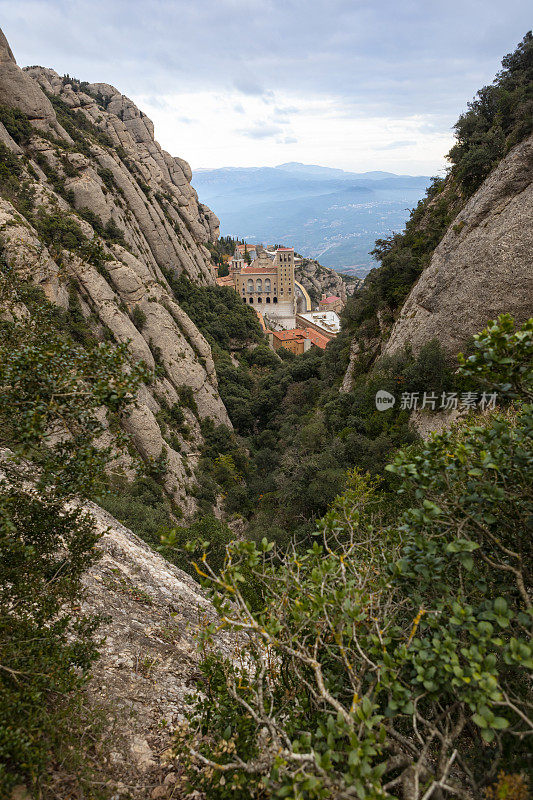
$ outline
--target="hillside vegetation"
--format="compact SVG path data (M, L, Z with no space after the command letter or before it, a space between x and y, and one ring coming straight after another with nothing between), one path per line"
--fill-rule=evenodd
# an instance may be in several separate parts
M462 426L397 454L386 470L397 479L396 494L404 501L392 506L369 475L353 469L345 492L336 498L306 547L277 548L266 536L259 543L235 542L228 546L222 569L213 569L205 552L196 568L221 615L221 626L241 635L241 660L223 659L208 645L216 627L207 629L202 671L207 681L207 695L195 701L196 712L176 736L176 750L188 769L189 783L215 800L273 797L386 799L422 800L441 788L447 797L481 797L500 771L496 797L526 798L529 743L532 732L530 679L533 668L531 582L533 568L528 528L533 474L531 394L532 384L533 320L516 331L511 317L503 316L476 337L475 354L462 361L461 371L511 399L514 405L483 418L469 418Z

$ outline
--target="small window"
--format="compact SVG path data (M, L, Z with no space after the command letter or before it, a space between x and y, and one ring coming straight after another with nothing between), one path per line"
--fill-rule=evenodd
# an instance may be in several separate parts
M266 299L266 303L269 304L270 304L271 300L270 301L270 297L267 297Z
M276 304L277 304L278 300L277 301L277 297L274 297L273 299L273 303Z
M249 299L249 303L252 304L253 304L254 300L253 302L253 297L250 297Z

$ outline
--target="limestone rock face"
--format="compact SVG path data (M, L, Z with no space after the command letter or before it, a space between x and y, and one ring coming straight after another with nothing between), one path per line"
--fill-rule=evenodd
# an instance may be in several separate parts
M109 619L100 630L104 640L99 660L93 666L89 692L95 701L108 709L107 719L116 729L115 743L106 777L128 784L127 796L140 800L147 797L146 786L163 785L172 769L172 762L166 759L175 728L183 719L187 709L186 696L203 687L197 667L198 657L197 641L201 627L216 618L215 611L197 583L188 575L168 562L98 506L90 504L88 508L102 537L97 545L103 556L84 576L85 595L83 611L105 615ZM219 633L217 645L230 658L234 644L227 634Z
M295 266L295 278L306 289L310 296L313 304L317 304L324 293L331 295L342 296L343 292L348 296L352 294L361 282L358 278L347 278L338 274L335 270L323 266L316 261L304 258L301 262Z
M140 391L135 408L122 422L140 456L150 465L162 457L166 463L163 483L168 495L189 515L195 508L190 492L195 481L193 471L202 439L201 422L208 417L216 424L232 425L219 395L211 349L201 333L176 302L165 275L185 273L196 284L215 284L215 274L207 245L218 236L218 219L199 200L190 183L191 169L183 159L170 157L155 140L152 121L115 88L106 84L87 84L61 77L52 70L36 67L20 70L6 40L0 30L0 103L24 113L36 134L15 140L0 122L0 142L18 157L19 194L9 185L0 196L0 232L3 257L24 278L41 286L49 300L66 309L75 303L99 339L111 335L118 342L127 342L133 360L144 362L153 373L153 382ZM168 430L168 414L178 405L183 421L178 431ZM71 237L61 241L61 223L78 229L84 244Z
M58 125L53 107L48 99L39 88L17 65L13 54L5 36L0 29L0 68L2 76L0 83L0 104L17 108L28 116L29 120L37 126L54 131L70 139L64 130Z
M74 205L77 210L85 208L97 214L105 224L111 217L124 231L127 244L136 255L141 255L155 267L185 271L191 279L206 283L214 283L214 274L206 244L218 237L219 223L215 215L198 200L196 192L190 184L191 169L183 159L173 158L155 142L153 122L131 101L108 83L82 84L65 82L54 70L31 66L22 74L45 93L58 97L74 114L80 113L107 136L114 145L110 148L95 146L93 157L75 163L79 173L67 181L67 186L74 194ZM98 173L109 169L107 184L115 184L111 192Z
M482 329L488 321L503 312L510 312L519 322L527 319L533 312L533 136L515 147L494 170L456 218L434 253L430 265L423 273L407 298L384 349L384 354L391 354L410 342L415 353L429 340L437 338L448 353L454 355L460 351L469 337Z

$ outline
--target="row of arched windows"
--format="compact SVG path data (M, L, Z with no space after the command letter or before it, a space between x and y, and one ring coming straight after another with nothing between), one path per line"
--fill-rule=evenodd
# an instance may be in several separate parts
M252 294L255 290L258 293L264 292L268 293L271 292L271 281L268 277L264 281L264 287L262 279L258 278L255 282L255 289L254 286L254 280L250 277L247 282L247 292Z
M253 297L249 297L249 303L253 305L254 301ZM270 297L266 297L266 303L270 305L271 299ZM279 298L275 297L273 299L273 303L277 305L278 299ZM258 304L261 304L261 300L260 298L257 300ZM242 299L246 302L246 297Z

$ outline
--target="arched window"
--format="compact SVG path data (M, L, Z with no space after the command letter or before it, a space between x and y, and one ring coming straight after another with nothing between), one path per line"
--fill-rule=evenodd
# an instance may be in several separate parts
M276 304L278 301L277 297L274 297L273 299L273 303Z
M262 291L262 281L261 279L257 279L256 284L256 289L257 293L261 293Z
M253 279L249 278L247 282L247 289L248 293L253 293L254 291L254 283Z
M271 300L270 297L266 297L266 303L269 304L270 304Z
M265 281L265 292L270 292L271 290L271 282L270 278L266 278Z
M249 303L252 304L253 304L253 297L250 297L249 299Z

